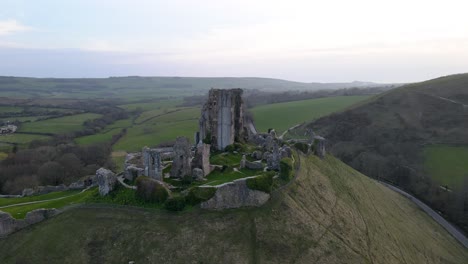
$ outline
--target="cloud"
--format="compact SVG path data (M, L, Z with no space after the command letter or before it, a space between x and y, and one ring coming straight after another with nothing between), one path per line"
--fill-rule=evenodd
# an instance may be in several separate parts
M0 36L5 35L11 34L17 32L26 31L31 29L30 27L23 25L17 21L11 19L9 20L0 21Z

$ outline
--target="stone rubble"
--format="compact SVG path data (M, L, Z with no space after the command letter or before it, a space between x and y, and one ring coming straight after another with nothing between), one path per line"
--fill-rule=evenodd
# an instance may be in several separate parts
M270 170L279 170L279 166L281 158L280 150L278 145L275 141L272 146L272 153L267 158L267 165Z
M245 168L255 170L263 170L264 167L261 161L257 161L251 162L246 159L246 155L243 155L243 156L240 163L240 169Z
M314 154L323 159L324 158L326 153L325 146L325 140L323 137L319 136L315 136L314 139L315 146L315 150Z
M194 168L192 171L192 176L195 180L199 181L203 181L205 179L204 176L205 176L203 170L199 168Z

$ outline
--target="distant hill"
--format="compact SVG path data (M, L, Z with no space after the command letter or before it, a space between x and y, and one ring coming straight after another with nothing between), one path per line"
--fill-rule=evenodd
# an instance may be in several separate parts
M304 90L310 90L354 88L393 86L390 84L381 84L365 82L335 83L305 83L267 78L255 78L251 77L239 78L228 77L218 78L178 77L145 77L131 76L129 77L93 78L72 78L68 79L54 78L0 77L0 97L33 98L39 96L55 98L125 98L133 99L156 98L175 96L185 96L198 95L202 92L206 92L209 88L232 88L255 89L267 91Z
M377 96L349 110L322 118L307 126L327 138L332 153L356 169L369 176L389 181L407 189L435 207L467 231L468 227L468 171L462 167L468 157L468 74L459 74L404 86ZM452 150L461 154L451 155Z
M301 166L297 179L289 186L273 196L272 200L261 208L210 212L197 209L180 213L169 213L164 211L129 208L93 207L73 208L49 220L18 232L0 241L0 263L128 263L133 260L137 263L380 263L468 263L468 251L435 222L407 199L359 173L329 155L324 161L314 157L301 157Z

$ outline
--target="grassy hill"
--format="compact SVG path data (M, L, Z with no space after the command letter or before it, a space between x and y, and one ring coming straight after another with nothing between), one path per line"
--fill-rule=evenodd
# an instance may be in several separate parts
M405 86L387 92L349 110L321 118L308 126L327 138L331 146L331 152L351 166L369 176L388 180L409 190L445 214L468 231L468 210L462 205L468 203L466 193L468 189L468 172L462 164L466 163L465 157L468 150L468 74L459 74ZM453 192L441 192L438 185L447 185Z
M396 177L391 176L392 173L400 173L395 166L386 167L386 165L373 162L374 166L369 166L368 160L394 159L394 163L404 162L404 164L424 174L431 174L431 168L423 165L425 160L436 156L438 152L447 152L444 148L433 149L434 145L468 147L468 106L464 105L468 102L468 73L440 78L425 82L405 86L378 96L373 100L347 111L329 116L318 120L309 126L324 135L333 145L332 152L359 170L364 169L365 174L372 175L389 169L387 175L379 175L397 181ZM446 172L445 179L439 179L441 184L453 182L450 187L457 188L462 184L463 177L453 176L459 180L452 181L452 176L449 168ZM358 166L366 164L367 170ZM430 151L430 155L425 155L428 151ZM464 176L468 177L468 173Z
M159 98L177 96L185 96L198 95L202 92L206 92L211 88L236 88L270 90L268 91L334 89L358 87L378 87L382 84L363 82L339 83L304 83L268 78L256 78L250 77L240 78L228 77L212 78L208 77L204 78L196 77L143 77L133 76L131 77L91 78L71 78L67 79L53 78L0 77L0 97L27 98L33 98L42 97L54 99L55 98L72 98L76 99L99 98L113 99L111 98L140 99Z
M335 97L331 97L281 103L269 104L256 107L250 109L254 116L257 130L265 133L269 128L273 128L278 132L282 132L294 125L309 121L313 118L318 118L327 115L336 111L340 111L358 102L360 102L370 97L368 96L339 96Z
M170 213L155 209L147 210L131 208L92 207L73 208L56 217L13 234L0 242L0 263L127 263L132 260L138 263L360 263L468 263L468 251L459 244L436 223L408 200L352 169L333 157L329 156L323 161L315 157L301 157L301 166L297 178L291 185L275 194L270 202L258 209L230 210L219 212L209 212L196 209L181 213Z

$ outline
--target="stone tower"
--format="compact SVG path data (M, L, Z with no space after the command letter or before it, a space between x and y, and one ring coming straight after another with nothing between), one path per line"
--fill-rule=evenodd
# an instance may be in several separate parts
M249 129L244 120L244 104L242 98L243 89L210 89L208 100L203 107L199 124L200 126L199 140L211 145L213 149L220 150L224 150L225 147L237 141L243 141L248 137Z

